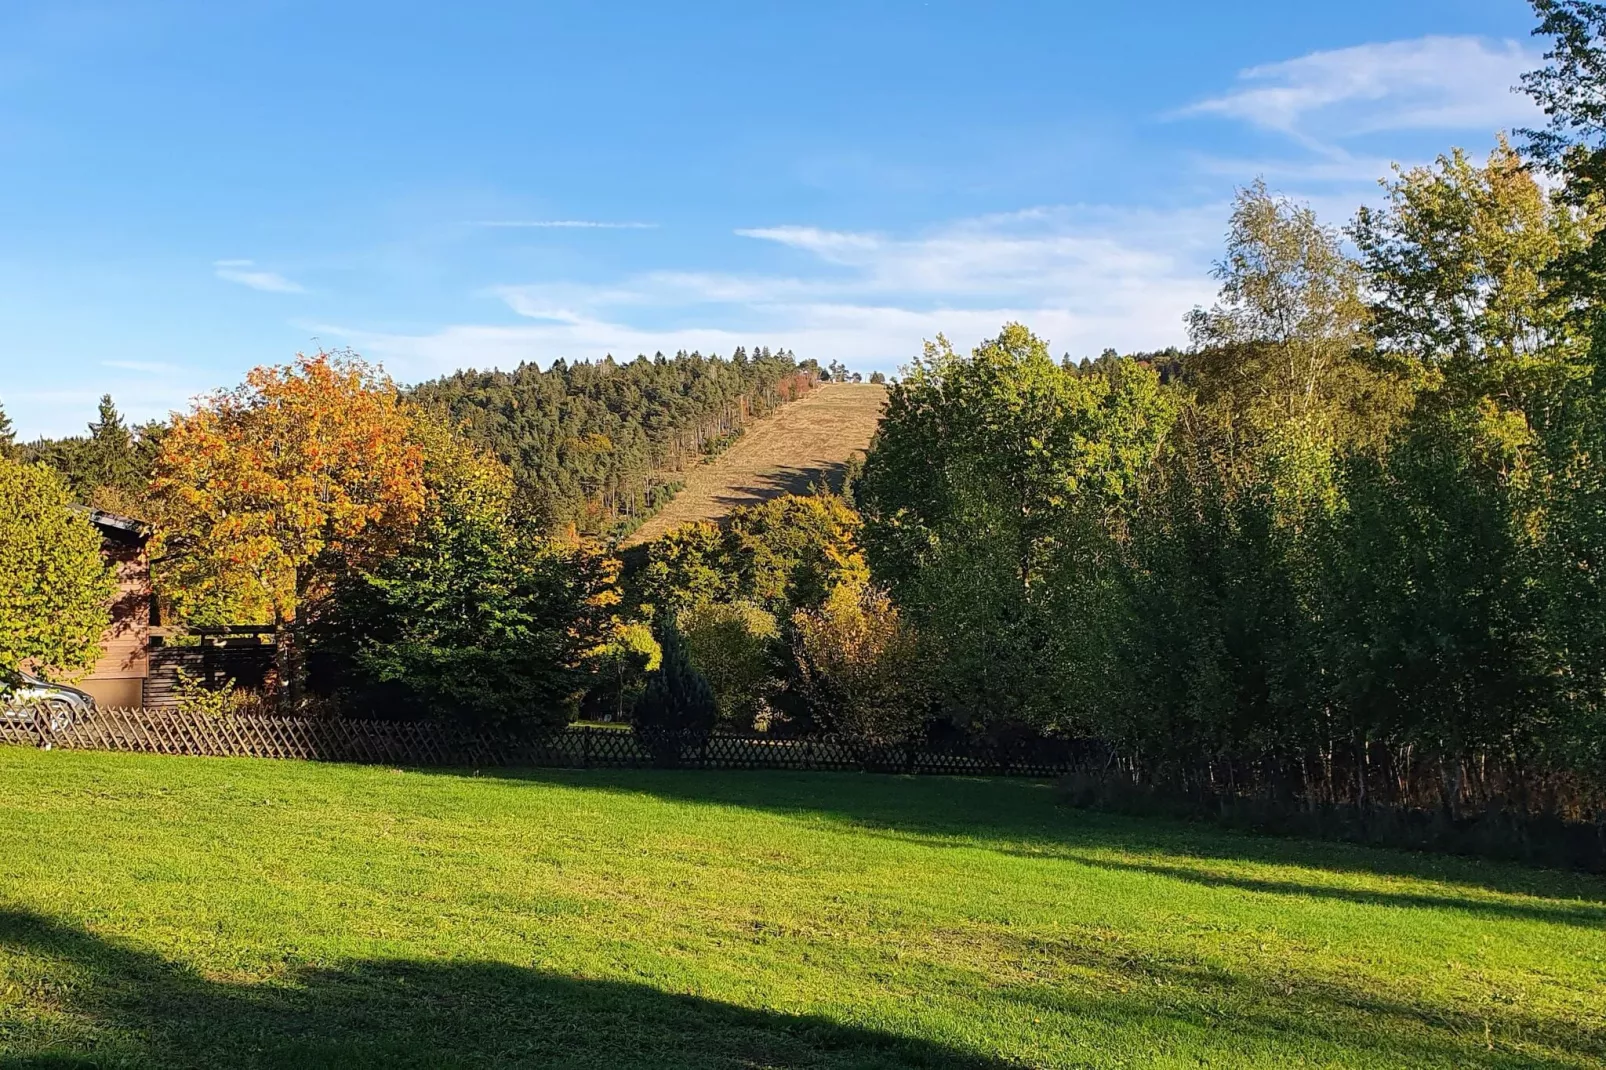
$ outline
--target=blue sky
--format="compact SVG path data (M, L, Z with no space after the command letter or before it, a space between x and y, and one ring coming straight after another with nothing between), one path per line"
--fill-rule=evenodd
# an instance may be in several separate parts
M1019 318L1073 356L1181 343L1183 313L1212 294L1209 272L1234 188L1260 176L1341 224L1393 161L1425 162L1454 144L1485 152L1497 130L1533 122L1529 104L1508 88L1541 51L1521 0L1073 3L356 3L238 0L222 3L0 2L0 398L24 437L80 431L108 389L132 418L151 418L299 350L350 345L409 382L464 367L763 344L862 369L894 370L939 330L966 346Z

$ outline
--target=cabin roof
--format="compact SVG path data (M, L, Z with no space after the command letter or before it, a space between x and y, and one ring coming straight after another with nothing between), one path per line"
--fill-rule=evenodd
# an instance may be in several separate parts
M74 507L83 513L101 532L105 538L131 546L143 546L153 533L153 527L147 522L101 510L84 507Z

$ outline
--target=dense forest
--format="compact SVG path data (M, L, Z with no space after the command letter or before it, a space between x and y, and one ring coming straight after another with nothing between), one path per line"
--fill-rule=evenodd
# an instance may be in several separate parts
M737 348L730 358L680 352L672 358L640 356L628 363L556 361L545 370L526 363L511 371L464 371L405 390L406 395L500 458L513 472L517 507L540 525L600 535L623 533L646 518L677 488L675 473L728 445L749 422L800 396L832 373L811 360L799 362L789 351ZM78 502L145 517L153 507L145 495L166 423L158 421L130 428L108 394L85 435L16 444L8 422L0 427L0 454L47 465L60 473ZM837 364L837 376L851 375Z
M941 711L964 722L1097 737L1115 743L1133 777L1190 789L1279 791L1322 802L1381 800L1424 805L1554 807L1581 817L1600 799L1599 771L1606 756L1606 611L1602 596L1606 328L1597 271L1606 222L1594 175L1603 153L1570 145L1537 162L1558 166L1549 178L1502 140L1483 163L1458 150L1389 181L1383 206L1361 211L1343 233L1323 225L1308 208L1255 184L1240 192L1230 223L1218 302L1187 317L1193 344L1168 370L1130 359L1057 364L1028 329L1014 324L967 356L937 341L892 390L882 430L856 486L870 568L922 635ZM1541 81L1562 125L1583 89Z
M602 533L635 525L675 490L674 473L728 444L750 419L761 417L809 389L820 370L812 361L800 365L790 352L738 348L729 359L680 351L672 358L642 356L622 365L609 358L597 363L556 361L545 371L530 363L509 371L463 371L416 387L411 394L425 407L439 413L511 467L521 502L544 524L574 523L581 531Z

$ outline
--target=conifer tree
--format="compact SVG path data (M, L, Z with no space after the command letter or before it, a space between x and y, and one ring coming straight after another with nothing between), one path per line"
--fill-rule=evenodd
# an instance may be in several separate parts
M0 459L16 459L19 452L15 442L15 434L12 422L2 406L0 406Z
M90 436L84 447L84 478L89 485L86 490L98 487L111 487L130 492L139 489L144 482L135 452L133 437L110 394L104 394L99 403L99 419L89 425Z
M633 710L632 721L637 732L651 741L673 745L689 737L705 736L712 730L718 715L717 700L709 683L693 665L687 645L672 616L666 616L658 637L662 652L662 660L658 671L651 675Z

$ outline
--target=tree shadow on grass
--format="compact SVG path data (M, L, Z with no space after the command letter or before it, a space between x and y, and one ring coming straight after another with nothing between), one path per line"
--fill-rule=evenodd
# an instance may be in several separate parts
M834 493L841 493L848 465L841 462L828 462L811 466L778 466L756 474L747 485L730 487L727 493L713 495L712 500L717 504L731 508L754 505L784 495L804 495L817 486L826 487Z
M19 964L43 1013L30 1018L0 1011L0 1067L360 1067L771 1068L777 1070L1001 1069L1012 1064L924 1040L842 1025L817 1016L786 1016L612 981L582 981L503 964L364 961L248 985L214 980L148 952L134 950L27 911L0 909L0 964ZM1048 956L1061 976L1051 981L1012 985L993 993L995 1000L1054 1023L1040 1050L1058 1064L1093 1044L1118 1059L1185 1053L1222 1062L1269 1064L1295 1055L1312 1065L1343 1066L1364 1055L1371 1066L1576 1068L1606 1051L1599 1027L1533 1017L1519 1007L1500 1008L1490 1019L1463 1011L1420 1007L1332 982L1257 976L1240 970L1138 954L1119 943L1055 941L1047 945L1023 939L1009 951L1020 959Z
M824 1018L764 1012L622 982L578 980L503 964L364 961L333 969L302 971L275 983L237 984L214 981L149 953L132 950L27 911L0 910L0 952L27 961L42 1003L61 1013L11 1020L0 1010L0 1068L124 1065L175 1067L435 1067L526 1066L582 1068L768 1067L779 1068L949 1068L990 1070L1007 1064L924 1040L841 1025Z
M485 775L653 796L678 802L743 807L789 816L844 822L873 833L936 847L980 847L1028 858L1054 858L1113 869L1143 870L1199 883L1259 892L1341 899L1377 906L1463 910L1488 916L1606 928L1606 880L1596 876L1397 849L1267 836L1163 818L1133 818L1062 806L1052 784L1024 779L764 771L630 770L544 770L521 773L497 771ZM1429 881L1448 890L1362 889L1275 877L1220 874L1204 864L1223 862L1302 867L1329 873ZM1152 863L1109 858L1111 853L1158 857ZM1527 897L1526 901L1492 900L1478 892Z
M1224 873L1193 865L1165 862L1142 863L1104 858L1082 857L1078 861L1101 868L1158 875L1208 887L1229 888L1255 893L1339 900L1363 905L1463 911L1491 917L1564 924L1599 929L1606 935L1606 906L1574 901L1517 902L1421 892L1368 889Z

